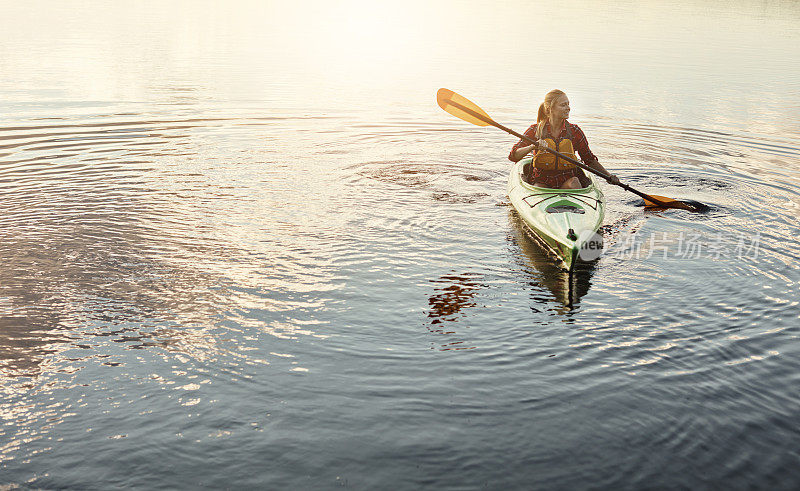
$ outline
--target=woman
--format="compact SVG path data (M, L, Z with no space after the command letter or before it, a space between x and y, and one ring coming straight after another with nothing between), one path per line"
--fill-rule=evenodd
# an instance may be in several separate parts
M569 100L563 91L557 89L548 92L538 110L537 123L527 129L524 135L539 142L539 150L535 151L533 161L534 163L526 179L535 186L540 187L571 189L582 188L588 180L582 170L573 164L546 151L541 147L548 147L576 160L575 150L579 153L582 161L590 167L603 173L611 184L618 184L620 179L611 174L599 163L597 158L590 150L585 135L579 127L567 121L570 110ZM530 144L521 139L512 149L509 155L510 161L517 162L534 149L536 145Z

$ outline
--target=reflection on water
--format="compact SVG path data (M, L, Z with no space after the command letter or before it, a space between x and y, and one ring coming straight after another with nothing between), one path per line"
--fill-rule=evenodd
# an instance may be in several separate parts
M456 323L469 317L469 309L478 306L474 299L481 289L480 276L476 274L464 273L466 274L448 274L434 280L429 281L435 285L435 293L429 297L428 302L429 306L427 314L429 331L434 334L448 335L457 334L448 323ZM439 349L444 351L451 350L474 349L474 346L465 346L463 341L452 341L441 344Z
M84 393L82 401L109 382L104 378L89 385L79 380L95 377L98 367L117 370L113 377L164 387L192 385L196 376L181 370L177 380L153 368L164 364L204 364L234 359L234 374L247 366L266 366L271 355L236 342L243 337L255 339L260 332L277 337L313 336L316 322L286 320L298 316L270 316L260 313L265 307L279 310L308 303L301 298L292 301L272 292L290 286L299 292L325 288L326 268L301 265L305 252L297 241L292 249L283 249L268 231L283 224L270 223L270 230L248 208L248 203L269 209L270 201L234 185L235 179L220 179L218 157L204 156L204 145L196 140L197 133L217 131L220 119L199 118L149 122L136 114L119 121L0 127L0 135L8 152L0 167L0 183L4 197L0 206L0 378L3 386L0 410L8 428L0 433L0 455L4 461L40 453L49 432L75 415L74 407L64 402L57 411L47 400L53 392ZM226 125L256 127L271 123L244 118ZM296 360L286 370L306 370ZM242 334L243 326L254 326L256 333ZM113 432L112 426L100 424L105 432Z
M531 285L536 288L536 293L531 293L531 299L540 305L531 305L532 310L545 310L547 305L554 299L561 305L556 309L559 313L567 313L578 307L580 303L580 299L588 293L591 286L591 279L598 261L578 261L572 273L563 270L544 247L535 239L522 221L514 211L509 210L509 239L515 248L519 249L521 263L531 279ZM543 297L538 291L540 286L545 288L552 297Z
M152 168L151 160L132 160L176 157L187 153L178 149L192 124L168 127L137 122L113 131L106 125L64 126L54 133L20 133L2 130L19 155L33 157L9 160L0 173L6 195L0 235L0 252L4 266L0 272L0 297L7 299L0 306L8 324L36 339L28 353L19 336L12 357L32 368L44 352L52 359L52 347L68 348L75 343L84 344L83 337L112 336L136 348L149 344L207 354L214 343L201 333L220 305L232 300L219 290L225 283L222 276L205 266L244 255L229 244L214 239L208 223L204 223L202 209L194 209L201 216L181 213L187 207L179 189ZM56 142L78 140L83 158L70 158ZM195 327L199 330L175 330L169 325ZM45 351L35 347L52 338ZM103 138L111 130L114 139ZM195 179L189 173L183 182ZM168 130L173 138L164 139Z

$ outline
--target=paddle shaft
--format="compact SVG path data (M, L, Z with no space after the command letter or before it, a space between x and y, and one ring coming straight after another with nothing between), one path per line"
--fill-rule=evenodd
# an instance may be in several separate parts
M538 142L530 138L492 120L477 112L454 101L451 100L446 102L478 119L534 145L537 150L540 148ZM548 147L544 147L544 150L581 168L607 180L607 175L561 153ZM669 207L667 204L661 201L620 182L615 184L618 186L641 197L646 200L663 207Z

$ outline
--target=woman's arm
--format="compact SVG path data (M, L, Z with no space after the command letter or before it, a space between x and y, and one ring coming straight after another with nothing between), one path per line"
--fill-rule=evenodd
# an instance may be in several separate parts
M512 148L508 157L512 162L517 162L520 160L533 150L534 145L528 143L526 140L520 139ZM532 139L535 139L537 125L533 124L525 131L524 135Z
M586 163L589 167L602 173L606 176L607 181L612 184L619 184L620 182L618 178L603 167L599 162L596 156L589 150L588 142L582 130L577 125L573 125L575 147L584 163Z
M532 144L527 146L517 148L512 150L509 159L514 162L517 162L523 158L534 149L535 145Z

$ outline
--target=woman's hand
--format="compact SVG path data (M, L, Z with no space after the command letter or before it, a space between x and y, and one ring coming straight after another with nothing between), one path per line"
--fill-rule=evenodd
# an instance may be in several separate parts
M612 174L608 174L606 178L607 182L611 184L617 185L621 184L619 179L616 175Z
M548 142L547 141L543 139L539 139L537 143L538 147L536 148L549 148Z

